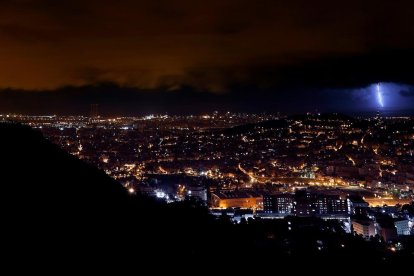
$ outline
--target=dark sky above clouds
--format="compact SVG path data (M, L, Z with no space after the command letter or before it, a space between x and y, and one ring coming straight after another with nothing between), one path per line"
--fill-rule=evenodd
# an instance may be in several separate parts
M174 1L160 0L149 1L129 0L76 0L66 1L44 0L2 0L0 4L0 89L0 111L16 110L20 112L52 112L49 102L72 111L75 106L83 106L90 101L111 103L114 110L132 110L145 107L149 110L164 110L186 107L212 109L221 105L225 108L270 109L292 105L316 108L336 109L338 97L350 109L366 96L358 91L380 81L394 85L388 102L405 102L399 98L413 100L411 84L414 84L414 2L398 0L389 1L359 0L336 1L326 0L302 1L252 0L178 0ZM99 93L100 83L113 83Z

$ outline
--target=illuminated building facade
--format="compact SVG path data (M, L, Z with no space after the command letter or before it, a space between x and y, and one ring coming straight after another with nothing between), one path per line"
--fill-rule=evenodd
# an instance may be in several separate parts
M364 237L365 239L369 239L371 236L375 236L376 234L375 224L374 221L366 219L367 220L352 220L352 224L353 230L357 235L360 235Z
M280 214L292 214L294 206L294 196L291 194L277 194L273 195L264 195L263 198L263 206L264 212L269 214L273 213Z
M254 209L263 209L263 197L258 193L251 191L221 191L219 192L213 192L211 195L211 204L213 207L226 209L227 208L231 208Z
M306 190L300 190L293 194L282 194L264 195L263 200L264 212L268 214L293 214L299 216L307 216L314 215L318 216L331 215L350 215L350 207L349 200L345 198L341 198L339 195L335 195L316 193L311 193Z
M397 230L397 235L410 235L410 233L409 220L405 219L399 219L401 220L397 220L394 222L396 230Z

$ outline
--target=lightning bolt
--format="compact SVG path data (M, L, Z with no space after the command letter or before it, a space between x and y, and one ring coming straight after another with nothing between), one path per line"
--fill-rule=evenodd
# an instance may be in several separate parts
M382 109L384 106L383 99L380 88L380 84L378 82L377 87L377 99L378 103Z

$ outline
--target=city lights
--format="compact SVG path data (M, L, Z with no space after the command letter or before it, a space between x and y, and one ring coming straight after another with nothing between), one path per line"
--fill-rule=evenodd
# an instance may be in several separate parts
M414 129L393 131L392 125L403 123L409 127L412 118L384 118L378 117L362 119L332 115L309 114L293 119L287 116L225 113L215 113L198 116L175 116L153 115L139 117L99 118L99 122L80 116L34 116L12 115L0 117L21 122L40 129L47 138L81 159L98 167L123 185L131 195L143 193L169 203L194 198L201 200L210 210L236 208L251 210L252 214L265 218L283 217L289 215L317 215L326 219L348 219L355 210L349 196L363 194L361 201L368 207L404 205L413 199L414 178L410 170L413 165L412 153ZM297 194L306 189L309 197L305 200ZM360 129L361 122L373 125L368 129ZM386 144L378 143L381 138ZM381 94L379 83L377 93Z

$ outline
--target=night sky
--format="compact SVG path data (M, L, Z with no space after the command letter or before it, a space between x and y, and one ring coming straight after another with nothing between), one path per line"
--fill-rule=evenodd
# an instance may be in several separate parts
M122 0L113 1L95 0L58 1L54 0L2 0L0 6L0 112L14 112L34 114L60 113L65 114L87 114L90 103L99 103L103 114L115 114L126 115L152 112L191 113L219 110L258 112L265 111L300 112L315 111L366 112L377 110L401 112L414 109L414 1L337 0L305 1L248 0L152 1ZM379 104L376 92L379 81L384 105Z

